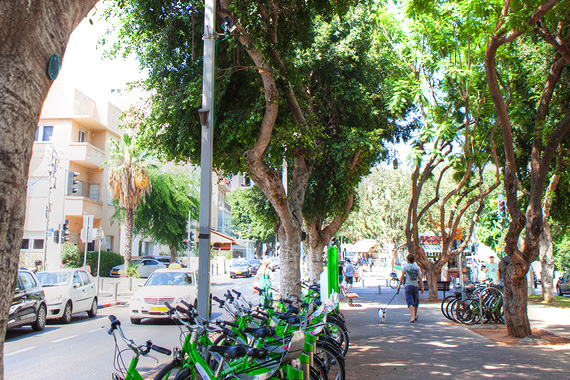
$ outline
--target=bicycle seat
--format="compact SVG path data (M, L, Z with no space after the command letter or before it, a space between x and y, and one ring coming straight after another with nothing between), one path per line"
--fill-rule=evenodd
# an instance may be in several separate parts
M280 319L288 323L289 324L298 324L301 322L300 321L299 317L291 315L279 313L274 313L275 316Z
M216 352L227 356L233 359L241 357L248 355L248 351L249 347L245 345L238 344L233 346L211 346L207 349L211 352Z
M273 327L269 327L265 326L267 327L253 328L247 328L243 329L243 332L247 334L251 334L255 336L257 338L263 338L273 336L276 334L275 330Z
M249 350L247 354L248 357L259 358L264 358L268 356L269 352L267 349L263 348L253 348Z

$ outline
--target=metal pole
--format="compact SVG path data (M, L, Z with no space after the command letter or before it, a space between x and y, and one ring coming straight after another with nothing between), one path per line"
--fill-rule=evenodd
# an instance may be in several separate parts
M204 37L203 89L202 110L209 110L207 123L203 123L201 134L201 174L200 197L199 228L199 260L198 283L198 312L202 317L209 318L210 273L209 275L210 257L211 202L213 131L214 123L215 63L215 44L217 36L215 30L216 4L215 0L206 0L204 14Z
M97 267L97 297L99 300L100 281L100 271L101 253L102 233L102 229L100 226L101 230L101 234L99 236L98 258Z

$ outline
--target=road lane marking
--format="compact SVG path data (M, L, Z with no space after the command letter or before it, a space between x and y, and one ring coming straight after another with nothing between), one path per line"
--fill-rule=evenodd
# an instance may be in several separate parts
M6 357L12 356L31 350L36 348L38 347L35 346L26 348L10 353L3 355Z
M96 328L98 329L89 330L88 333L97 332L103 331L101 330L104 328Z
M77 335L72 335L70 336L56 340L52 341L52 343L57 343L67 340L77 337L79 336Z

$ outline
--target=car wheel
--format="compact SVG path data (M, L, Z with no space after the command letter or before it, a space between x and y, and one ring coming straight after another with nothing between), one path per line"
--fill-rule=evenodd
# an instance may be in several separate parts
M38 309L36 320L31 326L34 331L39 331L43 330L46 324L46 320L47 312L46 306L42 304Z
M63 314L61 318L61 322L65 324L67 324L71 322L72 310L72 306L70 302L67 302L64 309Z
M132 324L136 324L137 325L141 323L141 319L139 318L135 318L131 317L130 320Z
M98 307L97 303L97 299L95 296L92 302L92 306L91 309L87 311L88 316L92 318L93 318L97 315Z
M557 290L558 296L563 296L563 293L560 287L558 285Z

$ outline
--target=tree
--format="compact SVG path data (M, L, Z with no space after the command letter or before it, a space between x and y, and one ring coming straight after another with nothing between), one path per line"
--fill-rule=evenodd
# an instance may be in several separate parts
M316 30L315 42L306 51L298 71L306 73L305 87L310 95L310 111L323 127L318 156L314 161L303 207L303 214L308 234L308 259L311 281L318 281L323 270L323 249L341 227L354 205L357 186L374 165L388 156L388 150L384 147L384 143L398 141L409 133L409 126L404 122L395 122L404 118L406 107L401 113L388 110L392 83L405 73L398 65L389 41L376 31L382 26L391 29L388 25L392 18L377 5L353 7L344 17L321 23Z
M29 164L36 130L42 106L53 81L47 74L48 61L55 55L62 59L71 33L95 4L97 0L56 0L49 2L33 2L17 0L0 2L0 63L2 67L0 71L0 258L0 288L5 290L0 296L0 357L3 357L5 335L10 306L13 298L25 217L26 191ZM3 379L3 362L0 362L0 380Z
M311 44L314 38L313 25L319 16L329 19L346 13L350 5L357 2L351 0L310 2L298 0L286 2L245 2L220 0L217 14L220 20L228 16L236 26L231 38L218 45L217 63L218 71L216 109L217 121L214 130L214 168L225 173L246 173L259 187L270 201L279 219L278 237L281 244L281 292L298 294L300 290L299 262L303 203L322 128L309 107L311 103L303 83L305 73L296 71L300 51ZM136 52L144 66L149 68L149 79L143 84L155 93L150 113L138 131L142 139L150 145L158 146L167 158L198 162L199 126L197 110L200 104L199 81L201 73L201 62L193 58L199 54L198 44L192 45L192 30L202 34L200 23L202 3L197 1L173 3L141 0L127 3L118 0L116 11L121 14L120 41L128 51ZM284 160L292 170L288 181L284 186L281 169Z
M114 139L107 140L109 160L105 161L104 165L109 165L109 187L112 193L112 200L118 200L119 206L125 210L125 234L126 238L125 245L124 268L129 268L132 251L132 242L134 223L134 213L136 209L140 204L145 195L151 191L150 183L149 170L151 166L148 160L150 156L136 145L136 140L126 133L122 135L120 142Z
M227 199L232 211L232 230L237 232L240 239L249 239L255 241L256 257L261 258L264 254L262 251L262 244L274 244L276 236L275 227L277 224L277 217L274 210L266 197L256 185L248 189L240 189L229 193Z
M410 4L408 14L414 27L410 28L410 37L401 54L409 69L409 76L399 84L400 90L394 97L393 107L400 107L401 102L411 97L418 110L422 128L415 142L410 158L412 167L412 190L405 231L408 251L414 254L417 263L426 272L430 289L436 288L442 268L464 250L472 234L477 218L484 206L484 198L499 185L498 158L495 148L495 131L498 125L492 126L491 114L485 112L489 107L485 92L485 78L481 68L483 54L478 39L482 37L475 32L478 22L464 17L463 5L450 2L439 4L418 2ZM420 246L420 219L430 216L434 218L434 223L441 238L441 256L431 261ZM436 180L433 197L421 206L420 198L426 185L434 176ZM490 163L495 165L495 181L488 185L485 179L486 166ZM442 189L442 182L448 174L454 186L447 190ZM455 241L456 233L463 224L463 241L458 245ZM429 292L430 301L437 300L437 292ZM430 212L431 207L437 208L436 212Z
M198 187L196 178L183 170L178 169L160 172L150 171L150 179L151 191L144 197L134 213L134 224L135 232L152 239L157 242L169 246L171 255L171 262L175 262L178 251L183 247L183 241L187 236L189 214L194 221L198 219L199 202Z
M352 241L356 241L366 238L372 238L383 244L384 248L392 252L390 267L392 267L398 248L405 239L405 227L407 211L411 194L411 186L410 173L401 168L391 168L377 167L372 170L371 174L364 178L358 189L358 203L355 211L350 216L339 232L339 234Z
M569 25L566 15L568 3L555 0L542 2L535 7L528 7L504 1L502 11L497 18L493 34L488 42L485 57L485 65L489 91L496 109L502 129L505 157L504 185L511 222L505 238L505 252L512 260L506 271L504 299L505 319L509 335L517 337L525 337L532 334L527 313L527 285L526 276L531 262L538 258L538 245L543 229L544 216L542 206L548 173L559 145L570 129L570 113L567 111L560 114L550 112L562 72L570 60L570 50L568 29ZM512 117L516 117L509 109L505 96L510 100L512 93L499 70L503 68L499 55L501 48L508 48L518 39L532 34L534 38L540 38L551 46L551 55L547 75L543 75L542 90L531 115L533 127L531 132L530 173L528 204L523 208L520 203L518 193L521 181L517 172L517 159L515 151ZM524 246L519 246L519 238L524 228Z

